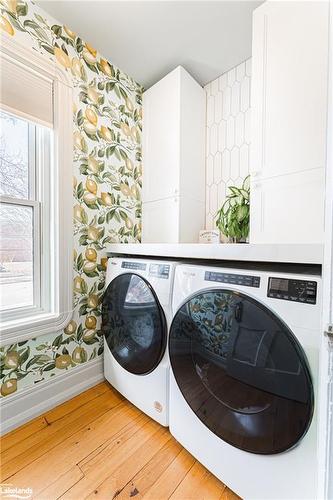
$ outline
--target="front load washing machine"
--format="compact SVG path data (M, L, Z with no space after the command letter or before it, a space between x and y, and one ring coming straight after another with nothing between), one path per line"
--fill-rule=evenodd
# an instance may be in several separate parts
M316 499L317 465L317 419L316 414L321 305L321 278L313 275L179 265L176 270L173 299L174 317L169 334L169 352L171 365L170 382L170 431L180 443L213 473L241 497L248 499Z
M106 288L103 300L102 311L102 329L104 336L104 369L105 377L111 384L115 388L130 401L144 412L164 426L168 425L169 360L167 350L168 330L171 319L171 298L175 266L174 262L128 258L110 258L107 265Z

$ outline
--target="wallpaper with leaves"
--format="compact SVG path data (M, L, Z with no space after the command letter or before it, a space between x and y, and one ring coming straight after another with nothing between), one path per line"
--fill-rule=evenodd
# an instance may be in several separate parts
M43 11L33 3L20 0L1 0L0 27L8 36L16 37L21 43L28 44L49 58L53 58L72 76L74 88L73 121L74 150L73 157L73 206L74 228L73 250L74 270L74 302L75 310L73 318L64 330L1 348L1 395L5 396L94 359L102 354L102 341L100 329L100 309L105 277L107 245L112 242L139 242L141 237L141 151L142 87L101 56L97 51L66 26L58 24L45 15Z

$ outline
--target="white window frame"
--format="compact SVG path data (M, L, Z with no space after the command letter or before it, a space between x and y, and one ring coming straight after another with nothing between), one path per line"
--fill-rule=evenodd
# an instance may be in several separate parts
M28 131L29 143L28 160L29 176L28 197L23 199L12 196L0 195L0 203L9 206L20 206L33 208L33 305L27 306L16 306L7 308L1 311L1 321L8 322L21 318L26 318L50 310L50 284L45 278L45 274L50 264L49 248L50 232L44 221L50 219L49 187L51 179L48 173L50 170L50 147L51 147L49 134L45 129L39 128L37 124L28 123ZM10 113L9 116L19 116ZM33 178L33 184L29 183Z
M1 331L0 346L21 341L51 332L56 332L64 328L73 316L72 271L72 244L73 238L72 215L72 164L73 160L72 123L72 79L54 60L50 60L46 54L41 54L29 47L25 46L2 33L0 40L0 65L2 57L11 58L15 63L25 65L53 82L53 120L52 139L49 146L50 154L50 164L48 169L40 169L48 178L39 179L38 184L42 190L39 197L48 205L45 211L50 217L38 217L39 210L33 210L37 218L34 222L44 236L37 241L49 242L49 247L36 248L40 259L42 272L40 276L36 276L42 292L44 291L40 306L33 311L12 310L11 314L5 315L0 325ZM2 106L4 112L14 113L28 120L34 121L34 117L28 116ZM2 202L28 205L26 201L8 199L1 197ZM45 193L45 186L53 186L49 193ZM31 200L32 207L39 203ZM37 129L36 133L43 133L41 129ZM41 151L37 158L44 152Z

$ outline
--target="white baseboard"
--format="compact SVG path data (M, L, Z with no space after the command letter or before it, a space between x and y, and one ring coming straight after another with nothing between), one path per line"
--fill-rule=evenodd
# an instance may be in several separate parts
M70 370L12 395L1 398L0 402L1 412L1 422L0 429L2 435L20 426L26 422L49 410L89 388L104 380L103 359L100 357L97 359L78 366Z

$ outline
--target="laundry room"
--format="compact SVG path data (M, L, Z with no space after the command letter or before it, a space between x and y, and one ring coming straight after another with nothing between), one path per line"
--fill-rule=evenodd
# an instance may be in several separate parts
M1 498L48 500L85 498L165 500L333 500L333 46L333 0L0 0L0 446Z

